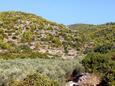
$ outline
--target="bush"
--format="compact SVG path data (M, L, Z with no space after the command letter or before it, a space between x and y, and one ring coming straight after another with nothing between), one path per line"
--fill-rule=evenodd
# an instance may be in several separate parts
M0 48L3 49L10 49L11 48L10 44L6 43L2 41L0 41Z
M52 40L52 43L54 43L55 47L59 47L62 46L62 43L58 37L54 37Z
M33 33L29 30L25 31L22 35L22 42L31 42L33 39Z
M52 59L43 59L38 58L34 59L22 59L6 60L0 60L0 85L2 84L4 84L9 83L7 82L15 80L23 81L24 78L28 75L36 73L40 73L44 75L47 75L50 79L55 80L59 82L60 86L63 86L63 84L65 81L65 77L66 73L71 71L75 68L79 68L77 69L81 70L79 69L83 67L81 66L83 65L79 64L78 60L68 60ZM15 81L17 82L12 84L17 84L18 82L19 81Z
M59 86L58 82L57 82L53 80L49 79L50 78L42 74L38 73L35 73L37 74L29 75L24 79L21 81L14 81L10 82L8 86Z
M110 50L112 49L112 44L103 44L105 45L97 46L98 47L94 48L94 52L106 53Z
M112 61L113 54L107 53L109 54L104 54L92 52L93 53L89 53L82 62L87 72L98 73L99 73L100 76L101 74L102 80L101 86L114 86L115 82L114 83L115 77L114 78L115 74L115 62L113 59Z

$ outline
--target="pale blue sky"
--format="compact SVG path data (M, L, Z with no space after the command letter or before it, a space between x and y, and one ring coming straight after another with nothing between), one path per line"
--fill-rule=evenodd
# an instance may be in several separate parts
M115 21L115 0L0 0L0 11L7 11L11 10L27 12L33 13L43 17L49 20L64 24L68 24L79 23L85 23L98 24L108 22Z

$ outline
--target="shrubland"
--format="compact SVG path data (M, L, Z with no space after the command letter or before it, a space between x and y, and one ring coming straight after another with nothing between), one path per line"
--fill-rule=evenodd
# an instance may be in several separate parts
M42 59L38 58L34 59L29 59L25 58L27 59L21 59L5 60L0 60L0 82L1 80L0 84L6 84L10 82L12 79L12 81L15 80L19 81L24 79L25 78L29 75L33 75L38 73L48 76L50 79L58 81L58 84L63 84L65 80L66 73L71 72L71 70L73 70L75 68L82 69L82 65L80 64L78 60L69 60L53 59Z
M114 86L115 78L115 23L113 22L98 25L86 24L77 24L66 26L62 24L58 24L54 22L52 22L41 17L30 13L19 12L13 11L10 11L6 12L0 12L0 86L31 86L44 86L60 86L64 84L66 77L67 73L71 72L75 68L79 71L84 70L91 73L98 74L101 76L101 81L100 86Z
M114 86L115 84L115 49L113 50L109 50L108 52L106 48L105 47L106 51L106 53L104 49L103 49L102 51L100 47L99 52L95 51L97 52L92 52L88 53L84 60L83 59L82 63L85 68L86 72L95 73L100 75L102 80L101 81L100 86ZM101 52L103 51L104 53Z

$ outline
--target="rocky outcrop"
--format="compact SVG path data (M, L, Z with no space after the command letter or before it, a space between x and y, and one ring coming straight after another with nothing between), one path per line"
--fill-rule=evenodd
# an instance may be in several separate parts
M99 85L101 81L100 77L95 74L89 73L77 73L76 71L72 71L74 72L68 77L67 82L65 86L98 86Z

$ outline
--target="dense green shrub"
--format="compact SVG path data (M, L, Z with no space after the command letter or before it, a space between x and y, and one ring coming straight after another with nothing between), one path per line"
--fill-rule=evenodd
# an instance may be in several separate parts
M31 42L33 38L33 33L29 30L27 30L23 33L22 38L22 42Z
M8 51L11 47L10 44L6 43L2 41L0 41L0 48L3 49L8 49Z
M101 86L114 86L115 84L114 80L115 82L115 61L113 60L112 59L113 55L115 55L115 51L114 53L109 53L105 54L97 53L91 52L93 53L89 53L82 62L86 70L86 71L95 73L99 73L100 76L101 74L102 80Z
M113 45L111 44L103 44L105 45L101 45L94 48L94 52L106 53L110 50L111 50Z
M108 65L109 60L110 62L110 57L109 59L106 55L98 53L92 53L94 52L90 53L85 57L85 60L84 58L83 63L87 71L88 70L90 72L92 72L99 71L103 73L103 72L107 72L106 71L108 68L107 69ZM105 70L105 68L106 68L106 69Z
M52 42L54 45L54 47L58 47L62 46L62 43L58 37L53 37Z
M10 82L8 86L59 86L58 82L53 80L49 79L50 78L42 74L38 73L31 75L29 75L24 79L20 81L14 81Z

